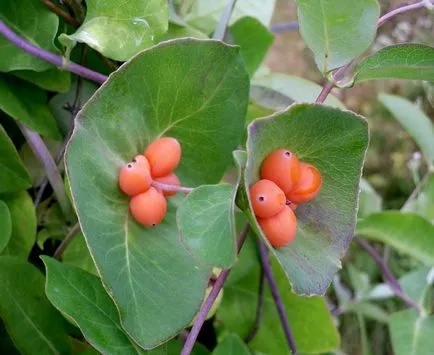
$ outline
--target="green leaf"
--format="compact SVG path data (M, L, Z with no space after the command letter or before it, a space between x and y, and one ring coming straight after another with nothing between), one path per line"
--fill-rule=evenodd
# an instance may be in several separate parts
M404 292L408 297L412 299L422 307L425 307L426 311L430 312L432 307L431 304L431 300L429 296L433 281L429 274L434 270L426 267L421 267L406 274L400 278L399 282Z
M370 343L367 332L365 318L360 312L356 312L359 327L361 340L362 354L365 355L372 355L372 352Z
M212 353L212 355L247 355L251 354L248 348L241 339L237 335L233 334L229 334L219 343Z
M364 301L363 302L351 303L345 308L345 312L350 311L367 318L369 318L378 322L384 323L388 323L389 319L389 314L380 307L373 303Z
M341 0L296 0L297 3L298 17L301 35L309 48L313 51L316 63L320 71L324 74L332 70L345 65L353 59L363 53L372 43L376 34L377 22L380 13L380 9L376 0L347 0L344 5Z
M115 306L109 296L104 289L99 278L84 271L78 268L66 265L59 262L54 259L44 256L42 258L46 267L47 276L46 281L46 294L51 303L60 311L73 319L83 333L86 340L101 353L108 354L138 354L134 346L123 331L119 321L119 316Z
M96 275L98 274L95 265L89 252L83 235L80 231L70 243L67 248L64 252L62 258L63 263L81 268L89 273Z
M419 192L409 198L404 205L401 210L403 212L412 212L416 213L430 221L434 224L434 203L433 205L434 197L434 174L427 177L427 180L423 184Z
M54 69L49 69L42 72L38 72L27 70L20 71L16 71L12 72L12 74L24 80L28 81L45 90L59 92L63 93L68 91L71 85L71 73L67 71L62 71L56 68L52 68Z
M0 253L2 252L7 245L10 239L12 231L12 226L11 215L8 206L1 199L0 201Z
M26 261L16 257L0 256L0 315L5 324L7 331L22 354L70 354L70 347L63 319L46 298L44 290L44 277L40 271Z
M400 44L386 47L366 58L356 67L355 83L368 80L387 79L426 80L430 78L434 78L434 48L421 44Z
M312 201L297 208L296 212L298 224L297 236L294 242L288 246L276 249L272 248L262 233L250 209L246 211L255 229L263 238L284 269L292 285L294 291L298 294L324 294L334 275L341 265L340 259L350 243L354 231L359 191L360 174L368 141L367 122L362 118L352 113L321 105L303 104L294 104L286 111L266 118L253 121L248 128L246 180L244 185L249 186L259 179L259 171L263 160L275 149L284 148L296 153L300 159L317 167L322 174L323 182L320 194Z
M236 190L232 185L224 184L216 185L203 185L195 189L184 199L182 204L177 211L177 221L181 239L191 254L203 264L223 268L229 267L235 262L237 254L234 215L234 202Z
M57 32L59 21L58 16L52 12L39 0L20 0L19 2L15 1L0 1L0 19L6 23L15 33L32 44L48 51L58 53L58 51L53 42ZM0 40L0 48L2 48L2 54L0 60L0 71L6 72L16 70L30 70L41 71L55 67L53 65L26 52L21 49L1 35Z
M429 266L434 266L434 226L425 219L414 213L405 213L394 211L387 211L370 215L365 219L358 222L356 231L357 235L362 236L368 239L379 241L387 244L395 248L400 251L413 257Z
M366 179L362 178L360 182L360 195L359 202L358 217L361 218L367 217L370 213L380 212L382 209L382 199L380 195L376 192Z
M425 316L418 314L413 308L395 313L390 316L390 321L389 326L393 348L396 355L406 355L410 354L415 355L431 355L434 348L434 316Z
M178 38L182 38L189 37L200 39L208 39L208 36L192 27L187 25L180 25L172 23L169 23L169 27L167 32L158 38L157 41L160 42Z
M154 38L166 32L168 28L168 9L166 0L132 0L119 4L116 0L106 1L91 0L93 1L87 1L87 10L85 19L83 23L74 34L60 34L59 41L64 45L70 49L75 46L77 42L85 43L105 56L118 61L126 61L142 50L154 44Z
M32 199L30 197L26 191L20 191L22 192L4 195L0 198L6 203L10 212L12 225L12 233L8 244L2 253L8 255L13 255L27 258L34 244L36 236L36 215Z
M294 337L297 350L301 353L320 353L334 350L339 344L339 335L334 325L324 298L320 297L308 297L298 296L292 293L283 271L275 262L273 270L278 287ZM259 276L259 267L256 267L237 283L225 286L223 300L217 312L217 319L222 321L226 329L237 334L242 338L246 336L254 323L257 305ZM273 355L290 354L274 302L267 286L264 298L263 316L258 333L249 345L251 349L267 354ZM238 267L237 263L234 268Z
M288 75L280 73L271 73L266 71L252 78L252 85L264 87L274 90L290 98L295 101L302 102L307 102L314 103L322 89L323 88L319 85L306 79L295 76ZM334 95L328 95L325 104L334 107L345 109L345 107Z
M252 76L260 66L273 42L274 38L273 34L263 25L256 19L251 17L243 17L230 27L229 31L233 38L235 43L241 47L241 53L246 63L249 74Z
M75 205L86 241L106 289L115 301L120 313L122 326L135 341L145 348L156 346L177 333L192 320L203 300L210 270L197 264L179 240L175 214L182 195L169 199L168 210L163 223L153 228L145 228L134 221L129 212L129 198L118 189L118 173L121 166L143 151L150 142L163 135L175 137L180 141L183 151L181 163L176 172L184 186L218 183L231 159L231 152L239 143L242 134L248 98L248 76L237 48L219 42L186 39L166 42L141 53L111 76L86 105L77 118L74 133L67 150L66 158L67 172Z
M428 164L433 166L434 162L434 125L421 109L416 105L405 99L397 96L385 94L379 94L379 100L392 114L413 138L423 153Z
M31 180L27 171L22 163L13 143L2 126L0 124L0 193L20 191L29 188L31 185Z
M228 3L227 0L216 0L212 1L206 0L196 0L192 1L185 1L181 7L181 14L188 23L208 34L214 31L220 20L222 14ZM229 25L233 24L240 19L244 17L252 17L256 19L264 26L268 28L271 22L272 16L274 11L276 0L263 0L259 2L250 0L238 0L232 13Z
M46 92L30 84L12 78L0 77L0 109L18 121L44 136L55 139L60 139L60 133L56 122L47 105L47 96Z

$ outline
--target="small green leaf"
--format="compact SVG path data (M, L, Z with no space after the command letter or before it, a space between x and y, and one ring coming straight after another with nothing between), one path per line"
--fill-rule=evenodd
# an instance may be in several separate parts
M27 192L22 191L20 192L11 194L3 195L2 199L6 204L10 212L12 225L12 233L8 244L2 254L13 255L27 258L35 242L36 236L36 215L34 206L32 200Z
M70 49L75 46L77 42L85 43L105 56L118 61L126 61L142 50L154 44L154 38L166 32L168 28L168 9L166 0L132 0L125 2L120 5L115 0L107 1L87 1L87 10L85 19L83 23L74 34L60 34L59 41Z
M400 278L399 282L404 292L408 297L412 299L422 307L425 307L426 311L430 314L432 308L431 303L431 298L427 296L429 296L433 281L429 276L433 269L425 267L421 267L406 274Z
M434 173L433 175L428 176L426 180L420 188L419 192L409 198L404 205L401 210L403 212L412 212L416 213L430 221L434 224Z
M16 257L0 256L0 315L5 324L7 331L22 354L70 354L70 347L63 319L46 298L44 288L45 279L41 272L26 261Z
M434 226L425 219L413 213L404 213L396 211L387 211L370 215L365 219L358 222L357 227L356 234L365 238L382 242L388 244L396 249L413 257L429 266L434 266Z
M53 42L58 29L59 20L57 15L52 12L39 0L22 0L18 1L0 1L0 19L6 23L16 34L25 39L32 44L49 51L57 53L58 51ZM53 65L26 52L4 37L0 35L0 47L2 50L2 54L0 58L0 71L6 72L16 70L30 70L41 71L55 67Z
M339 335L334 325L324 298L320 297L308 297L298 296L292 293L287 280L282 270L277 264L273 262L273 271L291 328L293 333L297 350L301 353L321 353L334 350L339 344ZM254 323L256 312L258 296L259 270L259 264L244 277L236 283L225 286L223 300L217 312L217 319L221 320L228 331L236 333L242 338L246 336ZM267 354L289 354L288 344L284 335L275 304L267 286L264 297L263 316L258 333L249 345L251 349ZM239 266L235 264L234 270Z
M380 212L382 209L382 199L369 183L367 180L362 178L360 182L360 197L358 213L358 217L361 218L367 217L370 213Z
M176 222L176 209L184 196L170 198L164 222L153 228L146 228L134 221L129 212L129 199L118 188L118 174L121 166L143 151L150 142L163 135L177 138L182 146L182 160L176 172L182 184L188 186L218 183L231 160L231 152L241 141L248 98L249 78L238 49L216 41L184 39L162 43L138 55L113 74L88 102L76 119L74 132L66 152L66 166L72 194L84 236L104 285L118 307L123 328L142 347L151 348L172 337L191 322L203 301L211 269L197 263L180 242Z
M249 74L252 76L260 66L273 42L274 38L273 34L263 25L256 19L252 17L243 17L232 25L229 30L229 31L233 38L235 43L241 47L241 53L246 63Z
M46 92L38 88L33 85L17 79L12 78L0 77L0 109L18 121L44 136L58 140L61 136L56 122L47 105L47 96Z
M320 194L309 203L298 206L296 211L298 227L296 239L292 244L278 249L272 248L262 233L251 211L246 211L257 233L261 235L286 272L296 294L324 294L334 275L341 265L340 259L350 243L355 227L361 169L368 142L367 122L362 118L352 113L321 105L305 104L294 104L286 111L266 118L253 121L248 128L246 180L245 186L249 186L258 180L260 167L264 159L275 149L284 148L296 153L300 160L312 164L318 168L324 179Z
M11 216L9 209L5 202L4 203L1 199L0 202L0 253L2 252L7 245L11 236L12 231L12 227Z
M247 355L251 354L248 348L242 340L235 334L229 334L219 343L212 353L212 355Z
M309 48L313 51L318 68L324 74L332 70L345 65L353 59L363 53L372 43L376 34L377 22L380 13L380 9L376 0L347 0L343 6L342 0L296 0L297 3L298 17L301 35Z
M368 80L385 79L429 80L429 78L434 78L434 48L421 44L400 44L386 47L366 58L357 66L356 70L355 83Z
M157 41L160 42L169 40L173 39L190 37L200 39L208 39L209 37L200 31L190 26L186 25L180 25L172 23L169 23L169 27L167 32L158 38Z
M124 332L120 324L118 314L115 306L113 302L105 291L99 278L84 271L78 268L66 265L59 262L54 259L44 256L43 259L46 269L47 276L46 281L46 294L51 303L60 311L73 319L83 333L86 340L101 353L108 354L138 354L133 345Z
M234 215L234 201L236 190L233 186L226 184L221 184L217 185L203 185L195 189L184 199L182 204L177 211L177 222L180 234L181 240L194 257L204 264L222 268L230 267L236 261L236 241Z
M78 267L86 271L91 274L98 275L96 268L88 249L83 235L80 231L74 238L70 243L64 252L62 256L62 260L64 264L66 264Z
M394 353L397 355L406 355L410 354L415 355L431 355L434 348L434 316L422 316L412 309L396 312L390 316L390 321L389 326Z
M379 101L386 107L413 138L423 153L428 164L433 165L434 163L434 125L421 109L416 105L405 99L397 96L385 94L379 94Z
M29 188L31 185L31 180L27 171L22 163L13 143L2 126L0 124L0 193L20 191Z
M12 72L12 74L24 80L28 81L41 88L50 91L60 92L63 93L68 91L71 85L71 73L67 71L63 71L56 68L52 68L54 69L49 69L42 72L38 72L29 70L17 71Z

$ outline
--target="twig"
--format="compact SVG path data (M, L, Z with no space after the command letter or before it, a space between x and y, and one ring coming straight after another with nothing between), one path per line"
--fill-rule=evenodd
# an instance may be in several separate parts
M359 238L355 238L356 243L366 251L374 260L380 269L382 273L383 277L385 281L390 287L394 294L410 307L416 309L417 311L421 311L421 307L414 301L405 295L400 285L388 266L383 259L369 243L363 239Z
M80 23L74 18L69 14L57 6L49 0L41 0L41 2L45 4L51 11L55 13L62 18L71 25L76 28L80 26Z
M263 317L264 295L265 287L264 289L265 277L263 267L261 267L259 278L258 297L255 321L249 332L245 338L244 337L244 342L248 344L250 342L251 342L256 335L260 327L260 323L261 323Z
M342 67L332 76L332 80L326 83L323 88L315 102L318 103L323 103L326 99L328 95L334 87L336 81L340 80L354 61L353 59L346 65ZM396 15L420 8L425 7L428 1L427 0L423 0L417 3L403 6L393 10L379 18L377 22L377 28L379 27ZM431 0L432 4L434 0Z
M184 346L182 350L181 355L189 355L193 348L200 331L207 316L223 286L224 283L230 273L231 269L225 269L219 274L211 291L206 299L203 304L198 314L191 330L185 342ZM238 252L239 252L248 234L249 228L250 228L248 223L246 223L240 232L237 241L237 248Z
M264 243L258 238L257 240L261 262L266 278L270 287L271 293L276 306L289 348L293 354L297 353L295 342L293 337L287 316L284 307L283 302L280 296L276 282L274 278L268 256L268 252L266 247Z
M288 31L293 31L298 30L299 26L298 22L296 21L292 21L294 22L276 24L271 26L270 31L274 33L280 33Z
M28 53L44 60L61 68L98 83L102 83L107 80L107 76L101 74L77 64L66 60L62 57L54 54L43 49L35 46L29 43L14 33L4 22L0 20L0 33L7 39Z
M73 240L80 230L80 224L77 222L69 231L68 233L61 243L55 251L54 255L53 253L53 258L59 260L61 257L63 253L70 243Z
M218 25L213 35L213 39L215 39L223 41L225 37L227 30L228 25L234 8L236 3L236 0L229 0L227 5L224 10L222 14Z
M161 183L154 180L151 185L161 190L168 191L180 192L188 194L189 193L193 191L193 188L187 187L178 186Z
M19 124L20 129L27 141L34 154L40 161L43 164L45 172L55 194L64 215L68 220L71 216L72 212L71 206L65 192L62 178L54 161L47 147L41 137L35 132L27 128L26 126Z

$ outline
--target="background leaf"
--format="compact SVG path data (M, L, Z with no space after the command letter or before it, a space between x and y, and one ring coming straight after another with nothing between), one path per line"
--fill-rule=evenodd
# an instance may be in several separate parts
M126 61L142 50L152 45L155 37L160 35L167 31L168 25L168 9L166 0L132 0L120 3L114 0L106 1L92 0L88 0L86 16L83 23L74 34L63 34L59 36L59 41L69 48L73 47L77 42L81 42L85 43L105 56L115 60Z
M379 6L376 0L347 0L343 7L341 0L297 0L297 7L300 30L301 35L309 48L313 51L316 63L320 71L324 74L332 70L345 65L353 59L363 53L372 43L376 34L377 22L380 12Z
M11 236L12 230L12 226L11 217L8 206L1 199L0 201L0 253L1 253L8 243Z
M176 208L183 196L170 199L167 214L162 224L152 228L144 228L131 218L128 207L129 199L118 188L118 169L137 154L142 152L151 141L163 135L175 137L180 141L183 150L182 161L176 171L183 185L190 186L218 182L231 159L231 153L241 139L248 97L248 76L238 49L215 41L179 40L164 43L140 54L114 74L97 92L82 110L77 119L74 133L67 150L66 164L74 202L87 243L105 286L117 305L120 313L122 326L144 348L154 347L175 334L192 320L204 297L210 270L199 266L179 241L175 217Z
M26 259L28 257L36 238L36 214L32 199L27 192L21 190L21 192L3 195L1 198L7 205L10 212L12 225L12 233L8 244L2 254L19 256Z
M296 212L298 226L296 240L288 246L276 249L272 248L264 237L265 241L284 269L292 285L294 291L298 294L323 294L340 266L340 259L350 243L354 231L359 191L360 174L368 141L367 124L362 118L352 113L321 105L303 104L294 104L287 111L262 119L255 120L249 125L247 147L248 159L245 185L249 186L258 180L260 166L268 154L279 148L284 148L296 153L300 159L317 167L322 174L323 180L321 191L315 199L298 207ZM257 223L249 209L248 215L258 233L260 233Z
M31 184L30 176L23 165L12 141L8 136L1 124L0 126L0 193L20 191L29 188Z
M52 12L39 0L20 0L19 2L15 1L0 1L0 19L6 23L16 34L33 44L48 51L57 53L58 51L53 42L58 28L59 20L57 15ZM0 48L2 48L2 54L0 60L0 71L5 72L15 70L29 70L42 71L54 67L53 65L45 61L27 53L1 35L0 40Z
M177 222L180 234L181 240L186 246L188 251L202 263L206 265L210 265L221 268L226 268L232 265L236 259L236 241L234 215L234 202L236 190L232 185L224 184L217 185L203 185L195 189L184 199L182 204L177 211Z
M219 343L212 353L214 355L247 355L251 353L248 348L238 336L234 334L229 334Z
M386 47L366 58L357 66L356 70L355 83L368 80L385 79L397 79L420 80L426 80L434 77L434 48L420 44L399 44Z
M385 94L379 94L379 100L392 114L412 137L420 148L430 166L434 164L434 125L430 120L418 106L403 98L397 96Z
M26 261L16 257L0 256L0 315L5 324L7 331L22 354L70 354L70 347L62 317L51 305L45 296L44 289L44 278L41 272Z
M115 306L103 287L99 278L84 271L78 268L66 265L48 257L42 257L46 268L47 275L46 284L46 293L49 300L58 310L72 318L79 327L87 341L99 351L106 354L138 354L134 346L123 331L119 321L119 316Z
M21 79L22 79L30 82L43 89L50 91L61 92L67 92L70 87L71 83L71 73L67 71L62 71L56 68L52 68L54 69L49 69L42 72L38 72L29 70L15 71L11 73Z
M434 224L434 206L433 202L434 200L434 174L429 176L428 176L426 180L421 187L420 191L408 199L405 204L401 209L401 211L406 212L412 212L416 213L430 221Z
M382 199L369 183L367 180L362 178L360 181L360 191L359 202L358 217L361 218L367 217L370 213L380 212L382 209Z
M418 304L422 307L424 307L427 313L430 313L432 306L431 302L430 291L432 287L433 281L430 277L430 273L433 273L432 268L422 267L411 271L400 278L399 282L404 292L408 297L412 299Z
M76 236L70 243L67 248L64 252L62 256L62 260L64 264L75 266L80 268L86 271L91 274L98 275L95 265L92 259L86 244L83 234L80 231Z
M404 253L408 254L427 265L434 266L434 226L425 219L414 213L403 213L396 211L388 211L380 213L372 214L365 219L358 222L357 227L356 234L365 238L382 242L391 246Z

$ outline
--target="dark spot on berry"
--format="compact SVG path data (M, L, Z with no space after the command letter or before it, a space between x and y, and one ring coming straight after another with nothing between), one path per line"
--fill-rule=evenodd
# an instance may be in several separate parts
M135 158L131 161L134 163L138 162L137 161Z
M290 157L291 156L291 152L287 151L284 153L287 157Z
M154 223L151 225L154 227L157 225Z
M288 205L288 206L292 204L293 203L289 200L286 200L286 205Z
M262 196L260 196L259 198L259 202L260 200L261 202L265 200L266 199Z
M128 164L127 166L128 168L132 168L132 164Z

